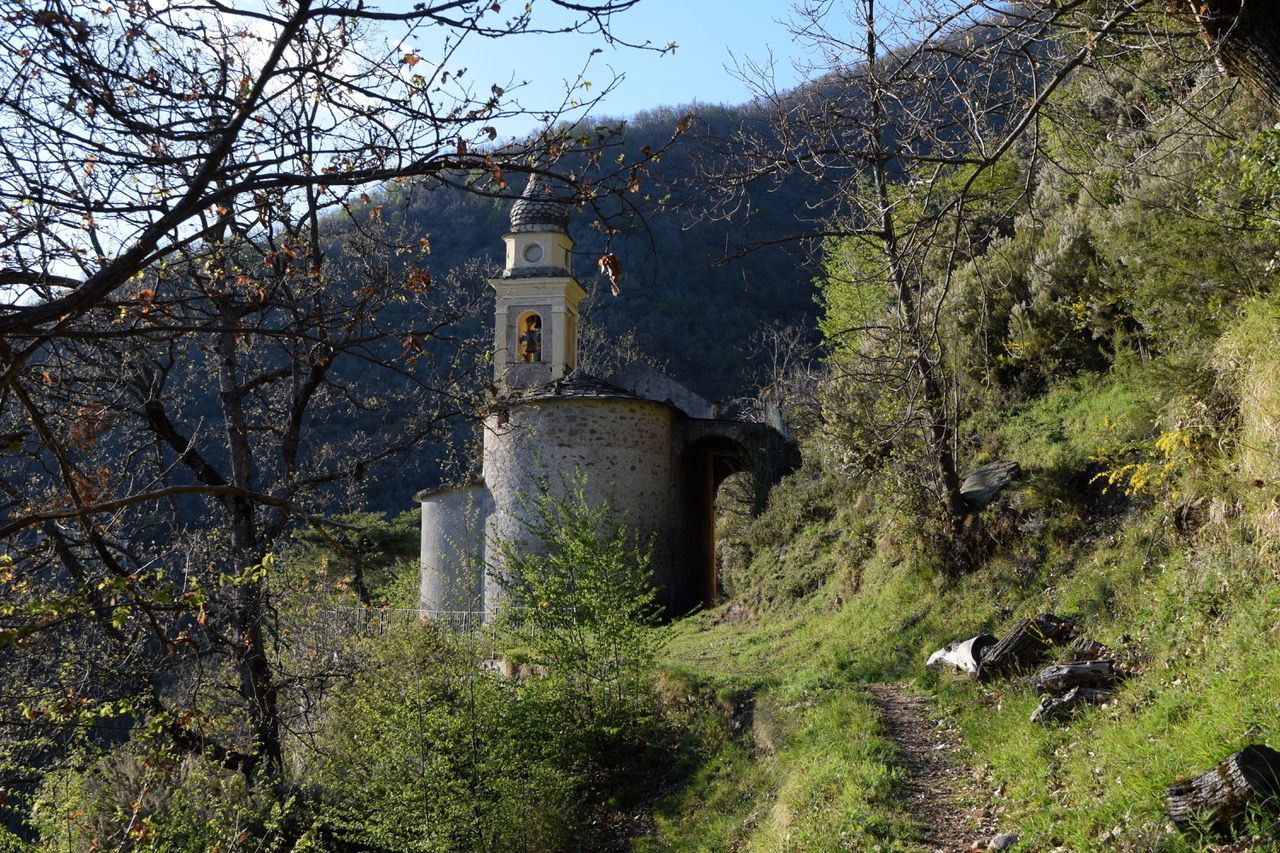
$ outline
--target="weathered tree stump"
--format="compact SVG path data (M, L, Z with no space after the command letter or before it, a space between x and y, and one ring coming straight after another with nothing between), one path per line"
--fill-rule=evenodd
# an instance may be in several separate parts
M1039 662L1054 644L1061 643L1073 637L1077 627L1074 621L1047 614L1037 614L1036 616L1023 618L995 645L986 650L978 670L979 680L986 681L1010 675L1019 670Z
M1195 777L1177 782L1167 789L1169 819L1182 831L1198 824L1215 832L1224 832L1231 829L1251 802L1270 802L1273 807L1280 806L1280 753L1264 745L1251 745L1220 762L1213 768Z
M1085 704L1100 704L1115 695L1114 690L1104 688L1074 687L1061 696L1046 695L1031 716L1030 721L1034 723L1046 723L1068 715L1079 706Z
M1084 636L1078 636L1070 642L1068 647L1071 651L1075 661L1104 659L1111 656L1110 650L1103 644Z
M1043 694L1060 695L1074 687L1100 687L1112 685L1116 677L1113 660L1092 660L1075 663L1050 665L1036 675L1033 681L1038 692Z
M926 664L926 668L937 668L947 664L972 676L977 677L983 656L990 647L996 644L997 640L994 636L983 634L965 640L951 643L931 655Z

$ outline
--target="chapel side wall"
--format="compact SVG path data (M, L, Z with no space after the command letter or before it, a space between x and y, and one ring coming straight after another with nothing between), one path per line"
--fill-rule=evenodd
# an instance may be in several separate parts
M677 413L669 406L652 401L608 398L600 399L556 399L522 402L488 418L484 438L484 477L494 500L485 533L490 572L502 570L496 562L497 542L510 541L535 552L541 546L521 522L529 497L547 490L558 495L568 494L577 471L587 472L586 499L593 505L611 504L620 520L643 544L653 543L652 568L655 584L664 591L678 587L685 536L681 514L682 500L678 453L681 432ZM502 606L502 592L493 580L486 581L485 608L491 612Z
M473 612L480 609L483 595L484 527L489 508L488 490L479 483L427 495L421 501L422 511L420 561L421 568L420 609L435 612Z

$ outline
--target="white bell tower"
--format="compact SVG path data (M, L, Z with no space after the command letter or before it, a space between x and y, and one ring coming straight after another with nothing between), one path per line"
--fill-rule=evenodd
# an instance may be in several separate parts
M577 366L578 306L586 294L571 272L571 251L574 244L568 233L570 210L546 181L534 175L510 212L510 231L502 237L507 251L501 275L488 281L496 292L494 358L495 385L504 390L516 390L541 385L565 376Z

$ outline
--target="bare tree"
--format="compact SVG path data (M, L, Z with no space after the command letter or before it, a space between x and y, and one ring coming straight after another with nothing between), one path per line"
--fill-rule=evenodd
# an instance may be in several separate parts
M826 378L826 371L820 363L820 353L811 331L797 325L769 325L754 332L746 345L749 352L749 382L754 394L738 402L748 420L779 426L788 436L797 438L811 435L821 422L821 390Z
M1048 25L1031 19L1007 23L1012 32L992 26L980 5L968 4L960 14L881 19L874 0L850 3L850 21L832 13L829 3L804 3L797 9L793 32L820 52L820 75L814 84L784 93L765 83L757 97L772 118L770 133L734 140L741 153L734 172L712 179L730 205L751 184L805 174L829 186L828 216L816 230L794 236L842 240L850 289L866 295L855 327L825 330L851 357L840 362L846 387L844 422L854 425L869 460L916 458L907 477L922 493L917 507L940 519L944 539L957 544L965 512L958 469L957 416L937 326L944 290L932 277L939 252L962 252L965 232L948 228L962 221L963 192L948 195L943 186L960 170L976 171L995 161L1014 138L1000 132L1017 118L1017 103L1042 80L1038 44Z
M509 15L497 3L457 0L416 4L410 12L384 12L360 3L319 4L306 0L241 9L216 1L179 4L5 4L0 40L5 47L0 115L6 129L0 184L7 220L0 277L8 296L0 307L0 333L29 333L86 311L178 247L215 238L228 222L265 226L263 213L286 200L320 211L349 204L351 193L378 181L426 176L445 182L485 181L496 191L505 186L504 172L529 170L528 145L492 148L502 122L521 116L539 116L548 128L567 117L577 89L555 104L522 105L506 93L511 81L482 81L452 64L463 40L590 30L612 41L611 18L639 0L552 1L549 5L574 16L550 30L538 23L530 6ZM562 150L573 146L568 136L556 144Z
M0 714L24 714L52 739L26 739L3 757L10 782L44 762L51 745L114 720L145 719L170 747L207 756L252 778L279 779L284 772L290 697L308 679L280 669L269 578L273 556L298 523L318 526L372 465L441 438L445 420L471 410L472 349L455 324L476 312L476 288L430 268L427 237L395 233L381 222L387 182L408 182L413 193L439 184L500 196L510 174L540 172L560 179L571 201L593 203L633 178L643 162L586 175L610 131L577 132L579 86L551 104L520 104L509 81L477 80L455 61L463 41L576 30L614 42L613 18L638 0L550 0L562 18L545 24L532 5L446 0L389 13L357 1L323 4L304 0L241 7L199 0L184 4L5 3L0 20L0 119L7 129L0 143L0 431L4 437L0 513L5 607L0 613L0 665L32 676L31 688L9 693ZM545 129L525 143L496 144L504 121L535 116ZM95 663L87 669L64 665L88 647ZM365 428L334 435L338 420Z
M756 86L756 102L770 123L767 132L745 129L722 146L728 166L703 175L716 211L727 214L761 203L752 194L785 181L806 181L824 189L812 220L770 242L807 241L823 260L845 303L830 310L824 334L837 351L827 398L830 425L840 428L851 465L898 472L913 509L932 517L954 569L964 567L970 513L960 493L964 400L955 353L948 352L942 330L954 275L1013 222L1030 198L1031 183L1017 184L1017 176L1031 174L1037 159L1049 156L1039 142L1048 122L1057 127L1071 119L1054 113L1056 92L1082 68L1103 68L1140 50L1159 50L1204 65L1199 29L1179 25L1164 6L1143 0L1062 3L918 2L888 6L871 0L806 0L793 10L792 33L816 58L804 69L813 82L789 91L775 86L768 63L745 64L741 74ZM1004 169L1017 159L1031 168ZM1212 120L1196 114L1187 121Z

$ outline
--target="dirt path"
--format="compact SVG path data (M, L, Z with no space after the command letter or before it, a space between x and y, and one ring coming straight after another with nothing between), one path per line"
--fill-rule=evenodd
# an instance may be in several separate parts
M998 830L988 790L977 781L959 752L959 738L953 729L937 723L930 717L926 698L904 685L880 684L867 687L882 717L888 733L899 749L901 765L907 775L902 789L906 810L924 826L923 848L933 853L968 853L978 841L983 849Z

